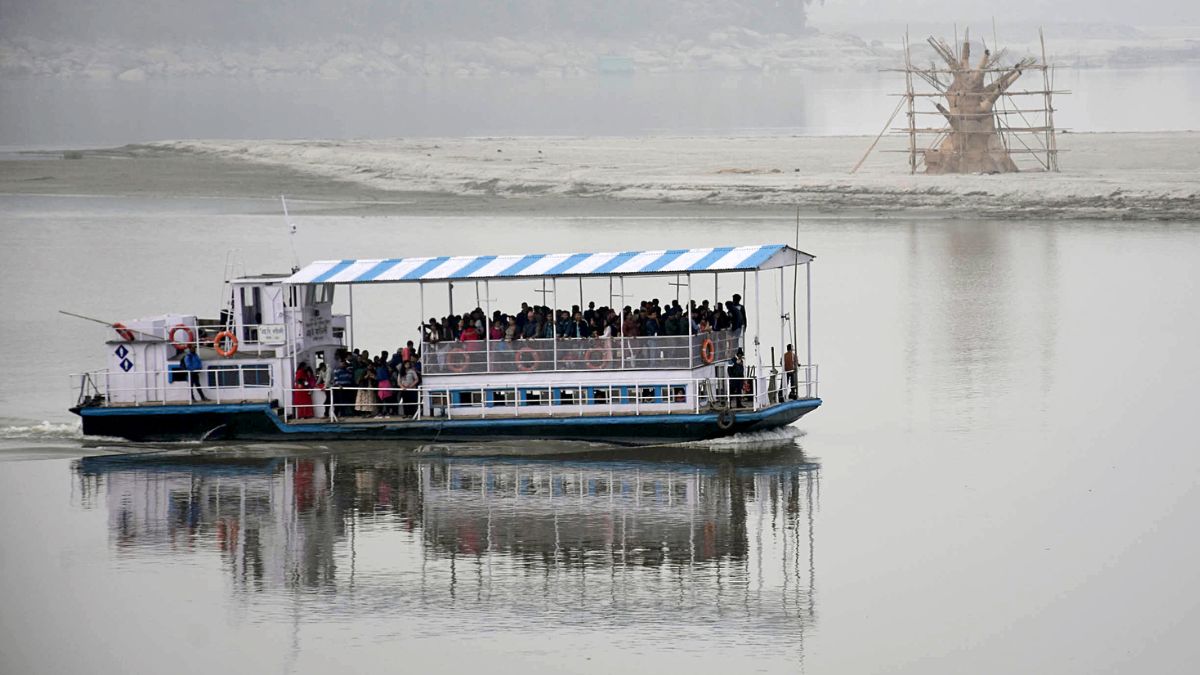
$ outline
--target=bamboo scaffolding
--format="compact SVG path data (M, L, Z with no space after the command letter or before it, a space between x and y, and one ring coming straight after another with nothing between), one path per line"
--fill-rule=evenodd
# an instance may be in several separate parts
M886 132L908 134L908 150L879 150L883 152L908 152L910 174L922 167L926 173L991 173L1023 170L1009 156L1032 158L1025 169L1059 172L1053 96L1071 94L1069 90L1054 89L1053 66L1047 61L1044 36L1039 28L1040 58L1024 57L1005 66L1006 50L999 48L993 20L991 49L984 39L975 43L983 45L983 56L972 61L970 30L968 26L960 43L956 25L953 44L932 36L925 40L937 58L925 68L914 64L909 31L903 35L903 68L884 68L880 72L905 73L905 91L888 96L903 97L896 108L906 108L906 126L883 125ZM1041 74L1041 88L1008 89L1026 71ZM931 116L943 118L944 126L918 124ZM1016 98L1038 96L1040 105L1019 104ZM859 168L880 140L877 136L855 168ZM934 110L918 109L918 101L928 101Z

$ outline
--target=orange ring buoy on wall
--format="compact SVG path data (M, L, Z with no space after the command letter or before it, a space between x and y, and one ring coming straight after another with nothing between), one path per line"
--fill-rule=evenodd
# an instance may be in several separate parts
M528 372L535 370L538 366L541 359L537 352L532 347L524 346L517 350L515 356L516 366L519 371ZM529 358L525 358L527 354Z
M716 351L714 342L710 338L705 338L700 345L700 356L703 363L707 365L713 363L715 359Z
M135 340L135 336L133 332L121 323L118 322L111 325L111 326L124 341L131 342Z
M238 351L238 340L235 334L230 331L223 331L214 336L213 345L215 350L221 357L230 357ZM221 344L227 338L229 342L229 348L223 348Z
M585 365L588 369L597 370L603 368L607 359L607 355L606 351L599 348L593 348L586 351L584 359Z
M470 358L464 349L457 347L450 350L446 355L446 368L452 372L457 373L462 373L466 371L469 364Z
M190 345L195 345L195 334L190 327L184 324L177 324L170 329L167 335L168 339L175 348L179 351L184 351ZM178 330L183 330L186 335L186 341L182 344L174 338Z

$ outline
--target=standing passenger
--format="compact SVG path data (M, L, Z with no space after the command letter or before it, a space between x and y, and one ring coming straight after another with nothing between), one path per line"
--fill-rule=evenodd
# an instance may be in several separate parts
M788 344L783 359L783 365L786 375L786 380L789 398L793 400L798 398L796 383L797 378L796 367L796 361L793 344Z
M202 361L196 352L196 347L193 345L188 347L188 350L181 360L183 368L188 371L189 382L191 389L191 400L194 402L198 393L200 401L206 401L208 400L201 388L200 374L203 369L203 365Z

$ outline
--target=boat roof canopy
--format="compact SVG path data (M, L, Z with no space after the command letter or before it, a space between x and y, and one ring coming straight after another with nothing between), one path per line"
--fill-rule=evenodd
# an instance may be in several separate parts
M651 275L670 276L686 273L748 271L779 268L810 262L814 256L785 245L725 247L592 253L393 258L387 259L315 261L302 268L283 282L290 284L320 284L407 283L464 280Z

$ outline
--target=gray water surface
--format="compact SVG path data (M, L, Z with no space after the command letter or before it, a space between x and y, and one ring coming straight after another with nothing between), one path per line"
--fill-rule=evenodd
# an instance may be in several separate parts
M1200 651L1194 637L1200 629L1200 467L1193 422L1200 395L1199 233L1194 225L1113 223L804 220L799 245L814 254L814 348L825 405L799 423L799 435L717 452L695 449L625 454L575 452L562 458L512 456L522 449L484 444L482 457L411 446L131 447L86 443L73 430L68 372L100 365L106 329L56 314L60 308L114 320L175 310L215 314L230 248L251 272L287 269L293 256L271 203L5 196L0 292L0 529L0 672L359 672L371 669L519 672L1191 672ZM793 240L793 217L567 217L539 214L534 204L528 214L497 217L300 215L298 258L628 249ZM355 294L359 344L387 350L415 324L416 293L388 286ZM162 454L111 460L90 456L134 449ZM519 301L529 289L499 290L501 302Z
M328 80L308 77L151 79L140 83L37 78L0 80L0 148L106 147L135 142L188 138L364 138L514 135L750 135L755 134L876 135L885 127L905 84L900 74L871 72L809 72L778 74L698 72L665 75L643 74L551 79L523 76L499 78L404 78ZM1200 73L1193 67L1129 69L1057 69L1055 90L1072 92L1054 97L1056 126L1074 132L1197 130L1194 111L1200 107ZM1042 88L1042 79L1028 73L1015 90ZM1041 100L1022 99L1023 108L1041 108Z

